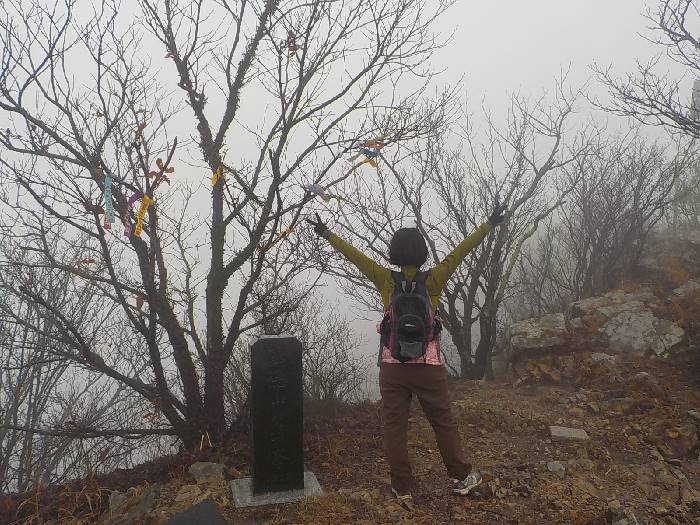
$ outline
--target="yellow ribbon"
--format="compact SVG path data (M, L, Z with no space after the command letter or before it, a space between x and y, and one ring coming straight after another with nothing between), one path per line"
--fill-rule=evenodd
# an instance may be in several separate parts
M216 185L219 179L219 178L223 176L223 165L218 168L212 173L212 177L211 181L212 183L212 187Z
M137 222L136 226L134 230L134 235L140 236L142 232L144 219L149 207L155 202L149 195L144 195L139 208L137 215Z
M267 251L280 241L294 232L294 228L290 226L284 230L279 233L267 246L259 245L257 249L258 253L261 254L265 253Z

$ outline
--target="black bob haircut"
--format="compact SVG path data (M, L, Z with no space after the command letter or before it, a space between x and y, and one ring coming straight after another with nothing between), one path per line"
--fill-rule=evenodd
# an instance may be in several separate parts
M417 228L401 228L395 232L392 238L389 249L389 260L392 265L401 266L413 266L420 267L427 261L428 255L428 250L426 242L423 236Z

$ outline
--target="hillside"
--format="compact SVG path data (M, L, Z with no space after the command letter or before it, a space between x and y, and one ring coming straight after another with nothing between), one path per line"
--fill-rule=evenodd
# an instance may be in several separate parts
M242 447L169 458L71 487L51 487L39 501L29 496L3 502L2 513L14 513L21 502L24 520L10 520L3 523L39 523L39 517L58 523L94 523L96 515L107 507L111 489L141 493L148 487L159 487L154 507L142 523L159 523L203 497L213 496L232 523L321 523L426 523L548 523L607 524L614 499L644 524L700 523L700 494L690 487L700 487L697 429L700 420L700 367L692 354L672 363L642 358L619 358L615 365L596 365L586 354L577 356L573 368L567 365L567 357L547 361L547 366L578 371L558 384L544 384L532 378L516 386L505 384L475 384L456 382L453 389L464 438L473 461L482 468L489 482L478 499L451 497L430 427L418 409L413 416L410 437L414 466L424 485L413 510L403 508L387 494L387 473L381 447L380 424L376 404L355 409L322 428L310 428L307 434L307 464L319 477L328 496L296 504L244 512L232 508L224 482L196 485L187 473L188 465L197 461L212 461L226 464L226 479L248 474L247 453ZM551 442L547 426L558 425L585 429L591 438L585 443ZM651 374L646 387L625 379L634 377L641 371ZM132 496L132 503L139 503L139 496Z
M379 405L375 403L349 408L330 420L306 420L306 463L318 476L327 495L293 504L243 511L232 507L227 481L251 474L246 435L224 448L168 457L134 468L61 486L47 487L38 493L0 498L0 523L103 524L158 524L200 500L213 499L231 523L312 524L436 524L558 524L601 525L606 523L660 525L700 524L700 443L700 355L696 348L699 292L693 281L696 244L685 241L658 249L664 260L647 258L623 289L571 308L553 333L541 320L527 321L537 329L517 339L512 331L510 345L521 347L515 365L509 367L504 379L494 383L453 381L454 403L468 455L488 480L471 498L452 497L431 429L417 406L413 407L409 439L416 474L423 484L412 505L405 508L389 495L388 472L382 449ZM559 441L551 438L550 425L586 430L586 441ZM648 322L665 346L662 351L642 351L649 342L639 329L625 330ZM214 462L224 467L195 466L213 471L210 481L195 480L188 470L197 462ZM615 347L621 344L643 345L624 352ZM622 317L628 325L613 329ZM629 331L632 343L621 336ZM667 334L684 334L674 339Z

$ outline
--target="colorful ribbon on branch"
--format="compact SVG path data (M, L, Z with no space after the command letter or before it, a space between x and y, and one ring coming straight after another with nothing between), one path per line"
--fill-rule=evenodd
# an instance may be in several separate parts
M147 212L149 208L155 201L148 195L144 195L141 204L137 213L137 222L134 231L134 236L140 236L142 232L144 219Z
M115 220L115 214L112 199L112 177L109 171L104 170L104 202L105 214L103 226L105 230L110 230L112 224Z
M144 122L139 124L138 124L137 128L134 130L135 134L135 141L139 141L143 139L143 133L148 123Z
M308 184L303 187L307 192L320 197L326 203L333 199L337 200L339 203L345 200L345 199L339 196L328 193L326 189L321 184L315 183L317 184Z
M223 166L219 166L214 172L213 170L211 182L213 188L218 183L219 179L223 177Z
M367 158L360 164L368 163L375 168L379 167L377 159L379 156L382 148L386 145L383 141L383 139L373 139L368 141L367 141L361 145L360 151L349 159L352 162L356 160L363 155Z
M294 54L300 50L304 47L298 43L296 34L291 30L289 30L286 42L287 49L289 54Z
M131 235L131 213L134 203L143 196L139 193L134 193L130 198L127 203L127 207L125 211L123 225L124 223L124 235L128 237Z
M147 174L149 178L154 178L151 188L151 192L154 192L163 181L167 182L170 186L170 181L166 174L172 174L175 170L173 166L165 167L163 162L161 158L159 158L155 161L159 171L151 171Z
M104 214L104 207L93 204L91 200L85 200L84 202L83 200L83 205L86 211L87 212L91 214L96 212L99 214Z
M260 256L269 250L275 245L282 240L294 232L294 229L291 225L284 230L279 233L267 246L260 244L256 249L256 250Z

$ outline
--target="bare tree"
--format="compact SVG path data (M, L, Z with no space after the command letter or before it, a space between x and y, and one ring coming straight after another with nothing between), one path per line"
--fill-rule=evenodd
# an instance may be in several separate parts
M697 229L700 225L700 164L696 164L683 172L677 181L674 190L673 200L670 213L667 218L667 222L669 226L675 229Z
M647 39L658 46L661 51L658 56L645 63L637 63L637 70L617 79L610 69L596 64L594 69L603 85L607 87L611 97L611 101L595 101L597 106L614 114L633 118L644 124L664 127L672 133L679 133L694 140L700 137L700 35L700 8L694 0L658 0L655 8L646 9L646 17L649 22L649 35ZM674 208L668 219L672 226L696 226L700 201L697 189L697 174L688 169L678 181L675 190ZM682 75L671 75L666 67L661 67L662 59L670 58ZM693 79L692 92L686 83Z
M692 79L700 79L700 9L695 0L659 0L656 8L647 10L646 17L650 23L650 35L648 39L659 46L663 53L646 63L638 62L636 71L620 79L616 78L609 67L593 66L600 81L608 88L613 100L609 102L596 101L598 106L617 115L632 117L645 124L663 126L695 138L700 138L700 91L695 87L693 93L682 87L688 77L672 78L668 73L660 71L661 57L667 57L683 68Z
M519 302L523 315L529 316L562 311L572 301L601 294L611 289L632 269L643 253L649 234L668 212L675 198L674 187L681 176L689 171L696 159L691 142L685 141L668 145L645 139L636 125L624 136L611 137L599 136L589 153L566 168L566 181L574 186L566 201L526 253L520 268L519 285L523 287Z
M12 295L12 283L18 283L17 273L32 284L42 297L61 305L67 310L84 308L94 293L89 287L76 293L73 280L68 273L57 277L50 269L24 265L1 268L0 277L0 431L0 489L4 492L27 490L37 485L60 481L72 476L77 472L90 473L110 471L118 465L130 465L141 459L134 444L101 434L98 429L105 426L122 426L145 411L143 398L125 394L123 387L108 384L97 374L75 364L70 357L71 346L50 336L54 329L52 319L45 317L37 305ZM157 439L138 443L141 450L156 444ZM37 428L45 428L46 432L39 434L32 432Z
M424 126L411 112L431 79L429 63L433 50L441 44L431 32L431 23L447 6L447 1L403 0L370 5L362 1L301 0L179 1L140 0L134 13L112 0L96 2L90 17L77 13L78 0L46 4L40 1L10 0L1 4L0 112L10 128L0 135L2 176L8 189L0 225L4 236L33 254L32 264L97 288L102 302L90 303L88 312L67 311L28 282L12 283L8 291L36 305L53 330L45 336L70 347L69 359L143 397L159 409L164 425L97 429L105 433L126 436L175 434L191 449L205 433L215 442L225 438L228 422L224 401L224 371L240 338L256 326L251 313L266 301L263 295L252 296L260 277L272 268L290 283L302 275L309 256L295 227L309 199L299 187L308 181L333 186L353 172L341 159L367 137L383 136L388 146L424 135ZM138 353L148 367L135 370L121 362L118 355ZM74 250L71 261L57 256L54 239ZM399 87L416 78L418 87L399 95ZM109 229L112 207L118 222ZM119 336L133 331L133 341ZM3 264L20 264L9 258Z
M512 275L524 244L537 230L540 223L556 209L571 189L570 185L554 186L564 167L585 155L588 147L587 138L580 132L566 130L578 93L566 93L563 81L558 83L551 104L546 96L533 101L514 94L504 126L497 124L493 116L485 112L486 129L478 130L472 115L467 116L458 136L464 145L456 150L449 146L454 136L444 124L449 120L437 120L431 128L435 132L427 145L410 144L382 157L382 174L374 185L356 175L348 189L352 196L337 215L339 232L384 262L388 264L388 244L394 231L412 221L428 240L430 254L435 261L440 260L485 221L498 198L509 206L508 220L479 247L457 271L446 288L439 306L440 317L458 354L459 365L450 365L454 373L464 378L481 378L489 370L490 356L497 332L500 307L509 290ZM352 268L339 259L329 271L347 278L346 292L354 298L372 297L365 305L376 310L382 309L370 285ZM358 286L366 292L357 294Z

